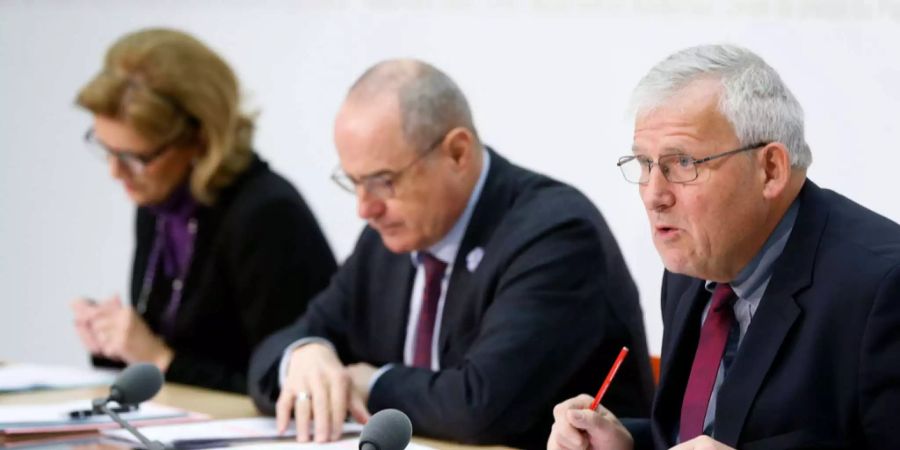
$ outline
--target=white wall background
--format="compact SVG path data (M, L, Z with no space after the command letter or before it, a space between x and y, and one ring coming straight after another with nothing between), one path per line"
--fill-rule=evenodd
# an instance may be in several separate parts
M355 217L354 199L333 186L327 176L337 161L331 140L332 119L347 87L370 64L387 57L408 56L429 60L452 76L468 94L482 138L510 159L576 185L600 207L616 235L641 292L651 351L658 354L662 334L658 302L661 264L652 245L636 188L623 181L613 162L630 149L631 125L625 114L630 89L650 66L674 50L701 43L731 42L756 50L779 71L806 109L808 137L815 157L810 177L895 220L899 220L897 107L900 103L900 3L896 0L710 0L428 1L424 0L340 1L30 1L0 0L0 360L86 363L71 324L68 301L75 296L126 292L132 245L132 208L118 185L107 176L104 164L87 153L80 140L90 118L72 105L75 93L99 68L106 48L123 33L145 26L171 26L192 32L230 60L243 82L248 108L261 110L256 141L261 154L298 186L317 214L336 253L342 260L349 252L363 223Z

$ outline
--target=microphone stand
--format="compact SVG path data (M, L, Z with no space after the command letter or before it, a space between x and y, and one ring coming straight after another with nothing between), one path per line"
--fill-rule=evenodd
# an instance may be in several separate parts
M95 399L93 402L93 406L106 414L122 427L136 437L144 446L148 450L168 450L165 444L164 444L159 441L151 441L145 436L118 415L115 411L110 408L106 399Z

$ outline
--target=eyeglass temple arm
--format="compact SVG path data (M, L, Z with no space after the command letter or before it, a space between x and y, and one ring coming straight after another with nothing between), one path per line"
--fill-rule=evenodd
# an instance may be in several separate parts
M761 142L742 147L734 150L724 152L719 154L713 155L703 158L694 160L693 163L694 165L703 163L723 157L742 152L754 149L765 146L769 144L768 142Z

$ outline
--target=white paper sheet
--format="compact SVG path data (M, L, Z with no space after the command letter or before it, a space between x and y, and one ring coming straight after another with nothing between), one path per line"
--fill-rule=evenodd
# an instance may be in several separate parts
M18 392L47 389L63 389L81 387L104 386L112 383L116 375L115 371L105 370L87 369L64 366L29 364L10 364L8 365L0 365L0 393Z
M36 405L0 405L0 434L5 435L52 432L86 431L107 428L118 428L117 424L109 417L103 414L92 416L82 419L70 419L69 411L91 409L91 399L82 399L57 403ZM136 411L120 413L120 417L131 422L136 425L151 423L159 424L164 423L205 420L207 416L188 412L180 409L146 402Z
M151 440L157 440L169 445L186 445L199 444L201 440L216 445L215 441L222 441L221 445L230 442L254 440L279 439L275 418L259 417L237 419L217 420L200 423L142 427L140 431ZM132 442L137 442L135 438L125 430L107 430L103 435ZM357 434L361 432L363 425L356 423L345 423L344 428L344 434ZM296 434L292 421L284 436L291 437Z
M242 450L289 450L293 449L302 450L316 450L320 449L329 450L358 450L359 442L358 438L352 438L324 444L314 443L299 443L295 442L287 443L275 443L257 444L236 446L220 447L216 449L233 449L238 448ZM437 450L432 447L422 445L410 442L405 450Z

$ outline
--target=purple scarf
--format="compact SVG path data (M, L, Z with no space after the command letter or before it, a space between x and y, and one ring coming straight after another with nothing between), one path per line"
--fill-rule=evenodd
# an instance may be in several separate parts
M186 274L192 253L193 239L190 224L198 205L191 194L188 183L184 183L180 186L163 202L148 208L162 225L158 226L156 239L161 239L161 251L160 255L164 275L169 278L181 278ZM148 270L156 270L148 266Z

